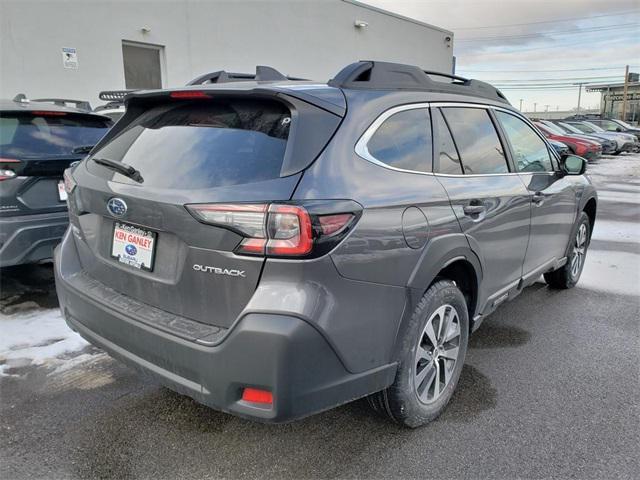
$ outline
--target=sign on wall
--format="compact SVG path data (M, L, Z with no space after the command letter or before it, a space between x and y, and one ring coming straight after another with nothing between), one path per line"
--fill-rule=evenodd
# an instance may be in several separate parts
M76 48L62 47L62 54L63 64L64 68L71 69L78 69L78 61L77 52Z

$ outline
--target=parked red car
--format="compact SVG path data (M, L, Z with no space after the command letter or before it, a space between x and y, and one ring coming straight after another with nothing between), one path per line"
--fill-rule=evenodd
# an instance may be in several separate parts
M599 158L602 153L602 146L596 142L581 138L569 136L558 130L558 132L550 126L539 122L533 122L543 135L547 138L565 143L574 154L585 158L588 160L593 160Z

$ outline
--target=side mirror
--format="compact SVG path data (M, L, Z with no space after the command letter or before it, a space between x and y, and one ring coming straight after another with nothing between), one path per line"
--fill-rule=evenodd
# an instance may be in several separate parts
M617 127L616 130L616 132L622 132L623 130L621 127Z
M561 170L567 175L581 175L585 173L587 166L587 162L584 158L574 155L568 154L562 156L560 162Z

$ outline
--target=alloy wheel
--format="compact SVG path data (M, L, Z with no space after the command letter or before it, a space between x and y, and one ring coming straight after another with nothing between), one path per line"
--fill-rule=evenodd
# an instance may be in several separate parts
M573 250L573 254L571 260L571 274L574 279L577 278L581 271L583 265L586 252L587 234L587 227L583 222L580 226L576 235Z
M418 340L415 359L415 366L414 387L419 400L424 403L431 403L437 400L451 381L458 358L461 334L460 327L460 321L457 310L449 304L445 304L437 309L429 318Z

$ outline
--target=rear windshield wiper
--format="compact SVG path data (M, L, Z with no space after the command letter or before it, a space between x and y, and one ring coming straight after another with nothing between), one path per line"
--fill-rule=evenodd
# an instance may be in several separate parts
M114 170L131 179L139 183L143 183L143 179L139 171L133 167L127 164L104 158L91 158L94 162L107 168Z
M88 153L92 150L95 145L81 145L72 149L72 153L75 154L84 154Z

